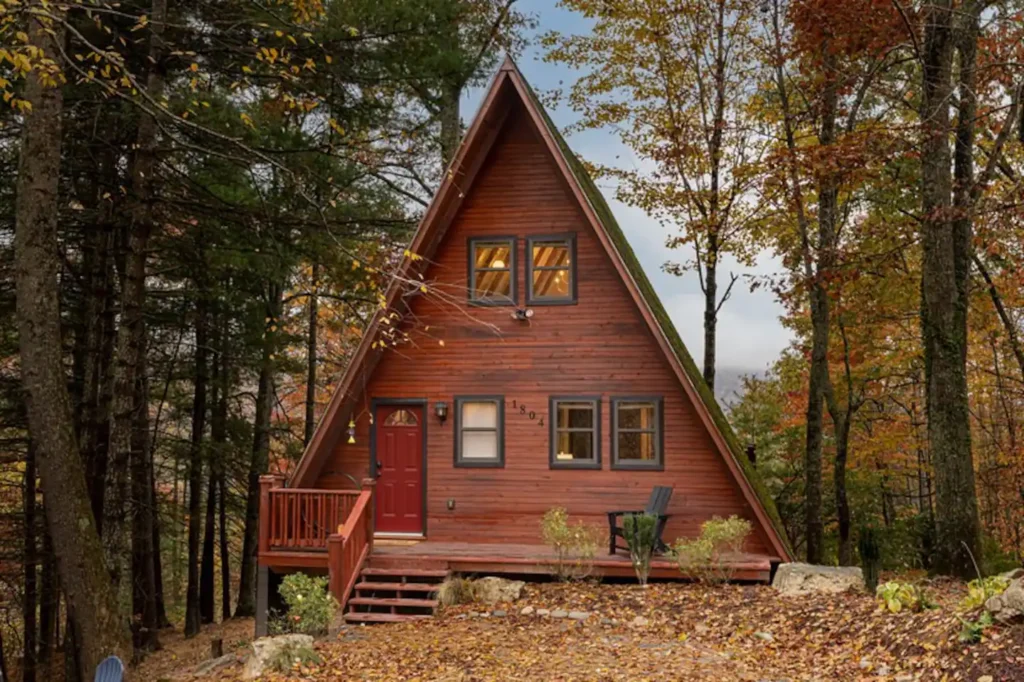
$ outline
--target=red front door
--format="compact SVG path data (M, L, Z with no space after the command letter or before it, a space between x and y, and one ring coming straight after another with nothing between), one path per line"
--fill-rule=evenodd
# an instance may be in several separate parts
M423 449L423 407L416 405L391 405L378 407L375 419L377 472L376 531L383 533L420 533L424 532Z

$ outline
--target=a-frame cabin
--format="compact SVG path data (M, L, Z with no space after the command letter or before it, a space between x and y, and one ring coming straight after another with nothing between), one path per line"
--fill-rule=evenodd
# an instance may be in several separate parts
M741 515L755 528L733 568L737 579L767 580L773 565L791 556L776 512L599 191L559 134L513 62L507 59L499 70L440 187L415 234L402 270L408 280L423 278L427 292L409 297L408 286L396 284L388 294L388 308L375 316L291 479L264 476L261 500L259 607L263 629L269 589L276 575L298 569L329 573L331 588L352 620L394 620L429 603L430 583L451 571L525 574L549 572L551 554L540 542L540 517L553 506L565 507L572 517L607 526L607 511L644 508L654 486L672 487L664 539L698 535L700 524L713 516ZM593 570L604 575L632 576L629 558L620 553L598 556ZM402 324L413 343L380 345L384 327ZM653 576L681 577L673 561L657 559ZM394 581L411 587L380 592L381 581Z

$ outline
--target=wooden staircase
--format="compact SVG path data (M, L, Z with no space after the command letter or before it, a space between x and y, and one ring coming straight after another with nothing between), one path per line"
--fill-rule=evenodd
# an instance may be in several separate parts
M437 594L441 584L449 574L448 568L442 566L407 568L373 565L370 561L361 571L359 582L354 585L353 594L347 601L344 618L347 623L382 623L399 622L432 618L438 605Z

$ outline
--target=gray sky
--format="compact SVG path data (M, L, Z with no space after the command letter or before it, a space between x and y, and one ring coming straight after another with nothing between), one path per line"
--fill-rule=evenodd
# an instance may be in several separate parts
M703 353L703 296L695 272L679 277L665 273L661 267L667 260L682 261L692 259L692 251L672 250L665 246L666 230L642 211L614 201L614 186L606 182L600 185L615 215L690 351L699 364ZM778 322L783 310L770 291L762 288L752 294L741 279L719 315L717 368L739 370L746 373L763 371L789 343L792 334ZM567 138L575 153L586 160L624 167L638 166L638 160L611 131L588 131ZM579 75L574 70L541 62L541 49L534 44L516 62L526 78L536 90L543 91L571 85ZM582 33L588 30L588 23L579 15L554 7L554 0L521 0L517 5L521 10L533 13L539 21L538 35L552 29L568 33ZM729 273L762 275L781 271L781 264L771 253L763 253L754 268L743 268L730 258L723 259L722 276L726 284ZM482 94L481 88L467 92L463 105L463 116L467 121L476 113ZM548 112L562 131L578 118L567 106Z

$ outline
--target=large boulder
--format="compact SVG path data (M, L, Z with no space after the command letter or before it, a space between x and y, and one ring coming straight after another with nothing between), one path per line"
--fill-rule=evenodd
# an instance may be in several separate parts
M1017 577L1011 581L1009 586L1002 594L991 597L985 603L986 610L990 612L995 620L1006 623L1024 621L1024 577Z
M842 567L824 566L801 563L780 564L771 585L783 595L800 595L814 593L835 593L863 589L864 585L862 571L860 567Z
M496 577L484 577L473 582L473 593L475 601L488 604L511 602L518 600L525 585L525 581L512 580Z
M285 656L293 657L299 652L312 652L313 636L302 634L289 634L271 637L263 637L252 642L252 650L247 659L242 677L246 680L255 680L272 671L272 662L279 661Z

